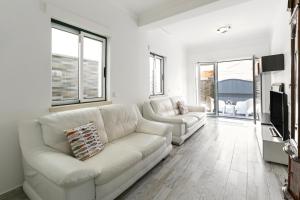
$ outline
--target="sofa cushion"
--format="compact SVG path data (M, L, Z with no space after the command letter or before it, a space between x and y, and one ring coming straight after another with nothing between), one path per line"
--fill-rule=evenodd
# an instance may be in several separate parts
M193 125L199 121L199 120L198 118L194 116L188 115L184 114L186 115L178 115L173 117L176 118L183 119L188 129L189 128L193 126Z
M149 155L154 152L166 143L166 138L161 136L148 134L140 133L134 133L125 137L114 141L113 143L116 144L127 145L132 147L143 154L143 158L147 157Z
M170 99L169 98L166 98L162 99L151 100L151 102L150 102L154 112L162 116L172 116L176 115L176 112Z
M178 106L178 102L184 102L182 97L178 96L173 96L175 97L171 97L170 99L172 103L174 109L176 113L176 115L180 114L179 107Z
M97 133L97 129L96 125L92 122L89 123L84 125L83 125L65 131L65 134L68 139L70 145L74 156L78 159L83 161L92 157L99 153L104 148L104 144L101 141L99 134Z
M142 160L142 153L133 149L133 148L127 145L119 144L107 144L103 151L95 156L83 162L88 166L97 169L102 172L95 180L95 185L101 185L106 183L117 177L125 171L132 167L140 161Z
M193 116L198 118L200 120L204 119L206 117L206 113L202 112L189 112L185 114L185 115L189 116Z
M136 109L138 109L133 105L121 105L113 104L115 105L110 105L104 106L100 108L100 111L102 115L105 126L106 134L107 132L108 141L110 142L114 141L114 140L128 135L131 133L135 132L138 121L138 114Z
M177 103L179 111L180 116L181 115L185 114L189 112L188 108L183 101L178 101Z
M104 126L103 120L98 108L84 108L86 109L81 109L69 111L60 112L47 115L40 118L39 119L42 128L42 132L44 143L49 146L59 151L70 155L72 154L71 149L66 136L64 135L64 131L72 128L80 126L86 124L90 122L94 122L97 127L97 131L103 144L107 143L107 137Z

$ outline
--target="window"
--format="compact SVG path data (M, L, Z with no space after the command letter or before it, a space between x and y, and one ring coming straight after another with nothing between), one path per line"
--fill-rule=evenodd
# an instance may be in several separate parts
M106 38L72 26L53 20L52 21L52 106L78 103L96 101L106 100L106 44L107 40Z
M152 96L159 95L163 95L164 93L164 57L158 55L153 53L150 53L149 61L150 65L150 95Z

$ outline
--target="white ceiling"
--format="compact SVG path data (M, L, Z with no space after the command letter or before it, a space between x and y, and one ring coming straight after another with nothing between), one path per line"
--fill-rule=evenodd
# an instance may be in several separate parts
M164 31L177 39L187 46L194 46L205 43L228 41L233 41L238 38L241 40L242 38L261 37L268 37L270 34L274 16L279 8L280 2L281 0L220 0L215 1L214 5L220 4L228 2L232 2L230 6L223 7L221 6L217 9L212 9L208 12L198 13L195 9L193 15L187 18L178 19L157 26ZM164 8L166 13L171 6L172 5L183 6L186 4L196 2L201 0L112 0L125 8L138 17L152 10L157 8L162 13ZM219 27L230 24L232 28L228 33L223 35L216 32Z
M250 38L251 36L256 37L266 37L270 33L273 23L274 16L281 0L251 0L251 1L219 10L181 21L161 27L165 32L175 37L187 46L199 45L199 44L226 41L230 40L234 41L235 38ZM218 28L228 24L232 26L231 30L225 34L220 34L216 31Z
M135 15L137 16L142 14L144 12L160 6L171 2L175 1L177 0L114 0L112 1L116 2L124 7Z

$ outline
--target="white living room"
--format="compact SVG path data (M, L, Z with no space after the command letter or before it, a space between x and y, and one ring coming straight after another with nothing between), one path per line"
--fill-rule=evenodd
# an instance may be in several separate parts
M0 0L0 89L2 93L0 103L0 200L195 200L243 200L300 200L300 153L299 132L300 70L299 54L300 44L300 0L294 0L48 0Z

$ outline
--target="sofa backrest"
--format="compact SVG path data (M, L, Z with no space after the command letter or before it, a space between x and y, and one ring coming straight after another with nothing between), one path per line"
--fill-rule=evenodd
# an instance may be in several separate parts
M172 116L176 115L176 110L175 110L172 102L170 98L162 98L164 99L159 99L151 100L150 103L154 112L159 115L164 116Z
M42 135L42 131L40 123L36 120L28 120L30 121L25 121L19 122L18 127L19 137L19 141L22 152L23 155L28 154L30 154L31 150L34 149L40 149L45 146Z
M136 105L124 105L112 104L114 105L109 105L101 107L100 106L100 111L104 122L107 135L108 141L111 142L119 138L123 137L132 133L135 132L140 114Z
M71 153L71 149L66 136L64 135L64 131L68 129L75 128L79 126L90 122L94 122L97 127L98 133L102 142L107 143L108 141L106 132L104 126L103 120L98 108L84 108L86 109L81 109L69 111L54 113L38 118L42 128L42 133L43 139L45 144L57 150L70 155Z

